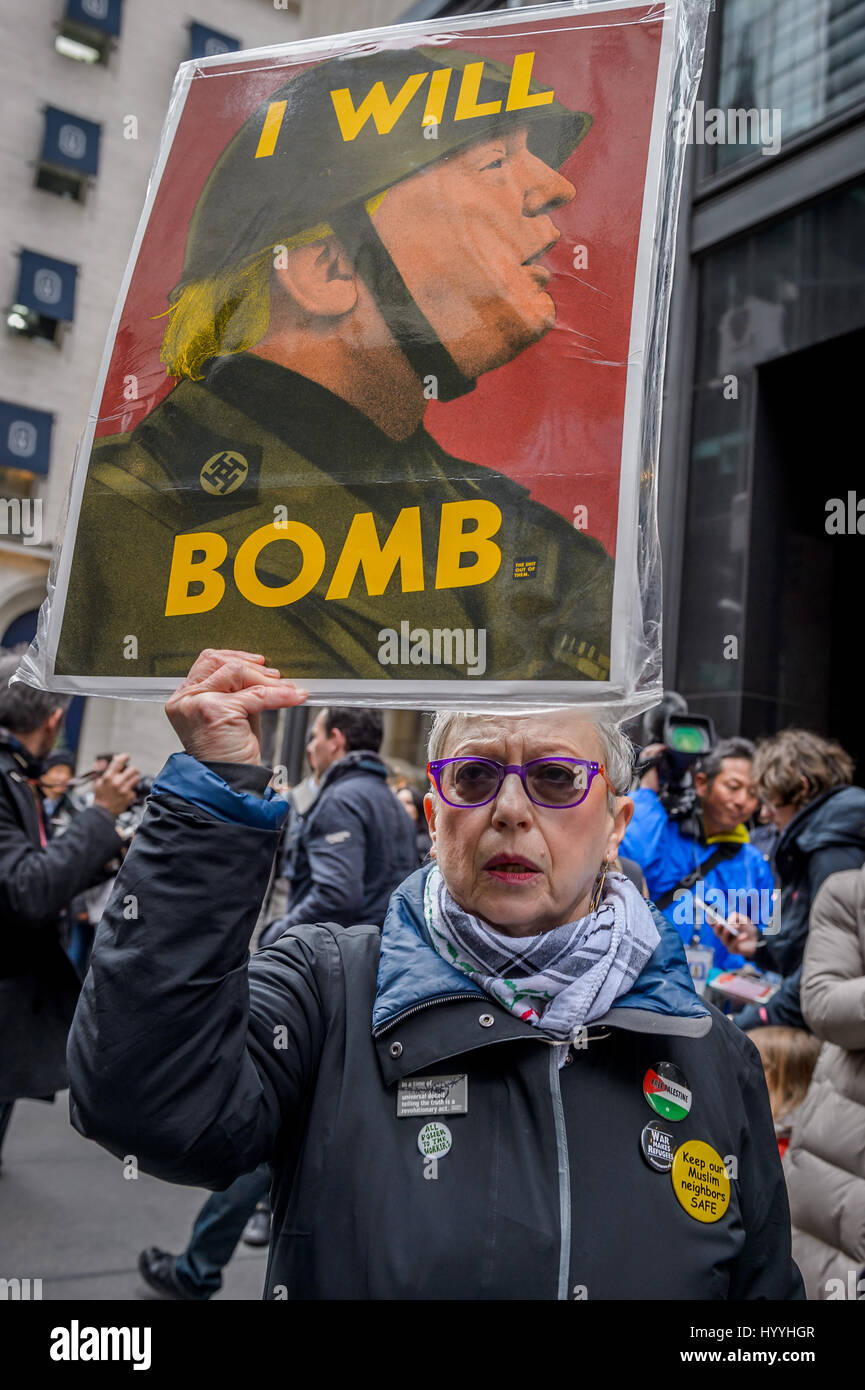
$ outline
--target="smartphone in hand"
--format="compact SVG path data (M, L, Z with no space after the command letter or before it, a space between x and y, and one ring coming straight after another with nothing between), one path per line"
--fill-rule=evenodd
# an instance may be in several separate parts
M740 934L738 928L728 923L726 918L719 912L710 906L702 899L694 896L695 908L701 909L705 920L718 935L718 929L722 928L735 938Z

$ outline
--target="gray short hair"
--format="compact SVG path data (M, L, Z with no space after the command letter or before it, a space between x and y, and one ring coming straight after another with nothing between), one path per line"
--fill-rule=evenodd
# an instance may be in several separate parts
M634 762L634 749L631 741L617 722L611 719L591 719L591 715L586 715L587 720L592 723L597 731L603 752L603 761L607 775L618 796L627 796L631 786ZM449 736L459 720L466 719L466 715L458 711L442 711L435 714L429 736L427 754L429 761L438 760L442 755ZM612 796L608 791L608 806L613 811ZM575 713L580 714L579 708L575 706Z
M0 724L14 734L28 734L40 727L56 709L66 709L70 700L69 696L37 689L22 682L10 686L9 681L16 671L21 659L19 654L2 652L0 656Z

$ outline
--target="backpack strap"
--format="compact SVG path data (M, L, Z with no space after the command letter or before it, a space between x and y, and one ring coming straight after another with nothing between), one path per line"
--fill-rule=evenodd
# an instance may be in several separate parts
M659 910L663 911L669 906L680 891L692 889L696 882L720 863L733 858L738 854L741 848L741 843L726 841L718 845L712 853L700 864L680 880L677 884L654 899L655 905Z

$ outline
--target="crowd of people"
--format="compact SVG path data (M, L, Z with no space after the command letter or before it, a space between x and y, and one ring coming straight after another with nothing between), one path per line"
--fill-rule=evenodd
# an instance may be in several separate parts
M637 755L619 726L575 710L540 716L435 716L425 786L394 778L381 754L382 716L371 709L321 709L309 723L309 779L280 792L260 758L255 715L304 702L305 694L245 653L203 653L166 710L183 744L151 787L124 755L103 757L81 776L61 740L65 699L9 681L18 658L0 657L0 912L5 935L0 990L0 1145L17 1098L51 1099L70 1082L73 1126L119 1156L134 1152L144 1172L212 1190L176 1254L151 1245L138 1256L143 1281L169 1299L211 1299L239 1240L270 1246L266 1298L833 1298L865 1295L865 805L848 754L831 738L792 728L759 741L724 738L695 758L671 796L661 743L648 739ZM146 930L132 931L123 907L130 885L147 898ZM152 1028L154 968L159 968L159 1029ZM609 1190L612 1168L629 1179Z
M690 959L708 944L715 968L706 973L704 989L753 1040L762 1059L791 1202L794 1252L810 1299L833 1297L854 1287L865 1297L865 993L865 915L862 910L865 867L865 790L853 784L854 762L836 741L793 727L754 745L741 737L722 741L697 763L693 776L694 805L691 817L671 818L660 799L656 766L651 765L634 792L635 814L621 846L642 865L652 899L679 928ZM766 998L732 1008L729 998L711 989L720 971L737 973L731 988L740 999L744 978ZM726 920L700 920L700 906L714 891L726 908L718 914ZM739 972L749 961L758 969L752 975Z

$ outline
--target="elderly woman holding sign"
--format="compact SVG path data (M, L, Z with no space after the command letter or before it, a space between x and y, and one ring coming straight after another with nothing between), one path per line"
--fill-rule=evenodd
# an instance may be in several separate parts
M435 863L412 874L394 894L383 924L343 928L324 922L295 927L250 960L247 948L267 882L286 803L269 793L270 770L261 766L256 716L306 698L254 653L204 652L166 708L187 752L173 755L161 774L101 925L70 1041L72 1116L78 1130L165 1180L220 1189L264 1161L272 1166L274 1221L266 1298L453 1299L800 1298L802 1282L791 1259L788 1207L760 1061L751 1043L693 992L678 934L611 865L631 813L629 745L616 726L571 710L538 716L439 715L431 736L427 808Z

